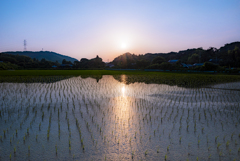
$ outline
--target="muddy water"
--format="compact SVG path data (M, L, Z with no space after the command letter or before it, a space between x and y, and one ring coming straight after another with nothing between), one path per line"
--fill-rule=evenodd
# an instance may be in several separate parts
M0 83L0 108L1 112L0 121L0 160L45 160L165 160L188 160L239 160L240 155L238 151L240 147L240 91L235 88L240 87L240 83L223 84L206 88L189 89L181 87L158 84L147 84L143 83L125 84L116 80L111 76L104 76L97 83L96 79L76 77L53 83ZM123 83L127 76L121 76Z

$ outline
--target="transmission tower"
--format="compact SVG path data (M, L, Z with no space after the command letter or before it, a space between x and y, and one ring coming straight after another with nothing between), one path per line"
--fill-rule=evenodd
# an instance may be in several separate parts
M26 39L25 41L24 39L24 51L28 50L26 49L27 43Z

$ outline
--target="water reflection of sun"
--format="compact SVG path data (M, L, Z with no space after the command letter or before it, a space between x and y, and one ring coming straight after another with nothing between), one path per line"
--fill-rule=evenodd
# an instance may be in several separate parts
M122 96L125 97L125 86L124 86L121 88L122 92Z
M119 93L118 97L115 97L114 100L114 112L116 120L116 123L122 128L123 125L126 125L126 123L128 120L130 116L130 111L131 105L130 103L131 97L128 96L129 89L128 89L126 84L122 83L117 87ZM122 79L125 79L125 77L123 74Z

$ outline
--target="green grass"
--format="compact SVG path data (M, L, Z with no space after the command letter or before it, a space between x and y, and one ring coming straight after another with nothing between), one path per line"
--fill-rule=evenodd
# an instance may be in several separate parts
M121 74L130 75L183 75L181 74L188 75L213 75L210 73L195 73L169 72L154 72L138 70L131 71L119 70L121 71L115 70L12 70L14 71L7 70L4 70L0 71L0 76L70 76L89 75L123 75ZM226 74L216 74L219 75L228 75Z
M11 71L3 70L5 71L0 71L0 76L70 76L89 75L123 75L121 74L130 75L137 75L142 74L140 75L147 74L158 74L161 72L154 72L136 71L122 71L104 70L17 70Z

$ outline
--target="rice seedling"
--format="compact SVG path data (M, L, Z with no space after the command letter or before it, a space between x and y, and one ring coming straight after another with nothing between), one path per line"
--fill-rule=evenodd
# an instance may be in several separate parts
M219 153L219 157L220 157L224 154L223 153L221 150Z
M148 150L145 151L145 157L148 153Z
M209 151L211 147L212 146L208 147L208 151Z
M55 145L55 146L56 156L57 154L57 145Z
M230 143L230 141L227 141L226 143L226 147L228 147Z
M225 140L226 135L224 135L223 140Z
M234 132L231 134L231 140L233 138Z

